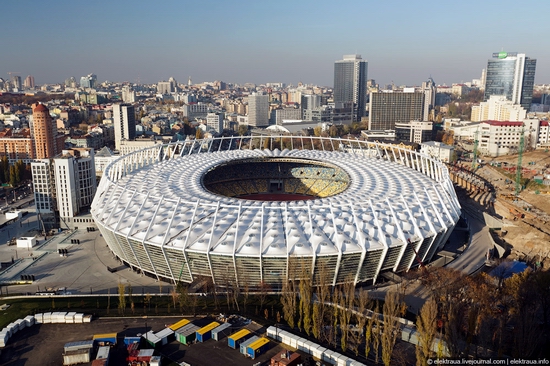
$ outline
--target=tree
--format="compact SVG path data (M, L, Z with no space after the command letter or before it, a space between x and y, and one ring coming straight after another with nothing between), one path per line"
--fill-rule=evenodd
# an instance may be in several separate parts
M400 295L394 291L388 291L385 297L383 309L383 328L381 336L382 350L382 360L385 366L391 365L391 359L396 341L400 333L399 318L403 312L403 304Z
M432 348L437 330L437 305L434 299L430 298L421 309L416 323L418 332L418 342L416 349L417 365L422 366L427 364L427 360L432 356Z
M312 326L312 289L311 276L308 270L306 265L302 262L302 272L301 279L299 284L300 302L300 319L299 324L301 323L306 334L310 335Z
M365 357L369 358L368 357L370 352L373 347L373 340L374 342L373 336L376 318L378 315L379 310L378 305L377 305L373 314L372 312L366 323L365 334Z
M248 126L243 124L239 125L239 126L237 131L240 136L243 136L248 134Z
M283 317L291 329L295 327L296 305L296 290L294 280L290 280L288 281L284 281L281 292L281 296L280 301L283 307Z
M369 302L368 292L361 288L358 293L356 300L356 311L355 315L357 327L356 331L352 333L353 335L352 339L353 343L351 347L357 357L359 353L359 346L362 340L363 334L367 320L366 311Z
M266 282L262 281L261 281L259 285L258 292L258 299L260 303L260 308L264 308L263 307L267 299L269 291L271 290L271 287Z
M340 287L339 296L339 321L341 337L340 338L341 347L343 352L347 351L348 339L350 331L349 329L351 317L355 295L355 287L353 281L350 280Z
M125 286L123 283L119 283L118 286L118 292L119 296L118 309L120 314L124 315L124 313L126 305Z

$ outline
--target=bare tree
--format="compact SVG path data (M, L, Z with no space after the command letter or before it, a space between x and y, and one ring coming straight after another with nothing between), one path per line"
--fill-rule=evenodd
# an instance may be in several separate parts
M262 280L259 284L258 293L258 297L260 304L260 308L264 308L263 307L267 300L271 288L268 284L263 281Z
M125 286L124 284L119 282L118 287L119 301L118 305L118 309L120 314L124 315L125 310L126 306Z
M350 324L354 301L355 295L355 287L353 281L350 280L340 287L339 304L340 309L339 309L340 335L340 339L341 347L344 352L347 351L348 339L350 332Z
M361 288L358 293L356 300L356 311L355 315L356 325L357 325L355 330L352 334L352 343L351 347L357 357L359 354L359 347L362 342L363 336L364 331L367 320L366 310L369 302L368 292Z
M283 317L287 323L292 329L295 325L296 307L296 290L294 280L289 281L284 281L283 283L280 300L283 307Z
M400 325L399 318L403 312L403 304L400 295L393 291L389 291L386 295L383 308L383 328L381 336L382 350L382 360L385 366L389 366L391 363L392 356L396 341L400 333Z

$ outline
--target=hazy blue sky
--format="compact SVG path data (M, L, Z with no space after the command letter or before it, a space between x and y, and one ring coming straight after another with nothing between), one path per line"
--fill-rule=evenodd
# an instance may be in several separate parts
M419 84L431 75L438 84L466 81L479 77L492 53L497 51L522 52L537 60L536 83L550 83L550 44L547 35L550 0L466 0L456 1L436 0L378 0L336 1L312 0L276 1L254 0L250 1L206 0L191 1L63 0L2 0L0 24L0 78L8 78L7 72L19 72L23 79L28 73L34 76L37 84L60 82L71 76L79 78L90 73L96 73L99 80L155 83L171 76L184 83L190 75L194 83L218 80L241 83L282 82L296 84L300 82L333 86L333 63L345 54L359 53L368 61L368 76L381 84Z

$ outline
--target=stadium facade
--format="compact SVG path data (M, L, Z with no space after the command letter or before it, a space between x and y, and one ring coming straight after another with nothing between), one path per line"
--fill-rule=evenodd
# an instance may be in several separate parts
M163 280L189 282L206 277L221 286L257 286L264 283L277 290L286 279L311 276L314 282L325 281L334 285L346 282L374 282L382 271L404 272L422 262L428 262L447 241L460 216L460 207L446 167L443 163L428 156L394 146L356 140L290 136L266 137L259 136L245 139L234 137L188 141L148 148L121 157L106 168L92 206L92 215L111 251L125 264Z

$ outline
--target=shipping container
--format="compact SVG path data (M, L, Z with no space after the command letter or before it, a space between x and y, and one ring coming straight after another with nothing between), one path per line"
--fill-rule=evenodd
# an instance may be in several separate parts
M176 338L177 341L185 345L188 345L194 341L196 337L196 331L200 329L199 327L191 323L190 323L185 326L179 329L175 332Z
M90 356L91 350L92 349L89 348L85 349L77 349L69 351L66 351L63 355L63 365L74 365L82 363L89 363L90 361Z
M51 312L45 312L47 313L43 313L42 323L47 324L51 323Z
M169 326L169 328L175 332L177 330L190 323L190 321L186 319L183 319Z
M27 327L30 327L34 325L35 323L35 317L31 315L28 315L28 316L24 318L24 320L26 324Z
M162 330L156 333L155 332L155 336L161 340L161 345L164 345L168 343L172 340L174 339L174 331L169 328L166 328Z
M212 330L212 339L218 341L222 339L231 333L231 324L229 323L225 323L221 325Z
M196 340L199 342L204 342L211 338L211 332L212 330L220 325L218 322L212 322L206 326L196 331Z
M250 331L246 329L243 329L233 334L229 337L228 338L228 346L234 349L237 349L243 341L244 341L251 337L252 335Z
M149 366L160 366L161 364L161 357L159 356L154 356L150 358Z
M311 351L311 355L315 358L321 360L322 360L323 354L327 349L325 347L319 346L315 348L312 348Z
M75 323L75 319L74 319L76 314L78 314L75 312L68 312L65 316L65 323L70 324L71 324Z
M307 341L307 339L302 338L298 338L297 341L297 346L296 348L301 351L304 352L308 353L309 350L305 348L305 345Z
M43 321L43 313L37 313L39 314L35 314L35 324L41 324Z
M124 339L124 344L127 346L131 344L137 343L139 344L141 340L141 337L136 337L138 336L133 337L129 337L127 335Z
M252 336L252 337L245 341L241 343L239 347L240 351L241 354L246 355L246 350L248 346L258 340L261 337L256 336Z
M138 362L150 362L151 358L153 357L154 351L153 349L144 349L139 351L137 359Z
M76 313L74 317L74 323L83 323L83 320L84 314L80 313Z
M83 318L83 323L90 323L92 319L92 315L84 315Z
M263 337L247 346L246 350L246 354L252 359L254 359L260 355L266 352L269 347L269 341L267 338Z
M117 333L106 333L104 334L97 334L93 336L93 341L100 346L111 345L115 345L117 341Z
M87 340L85 341L79 341L66 343L64 346L64 352L67 352L76 350L89 349L93 348L94 344L94 340Z
M161 345L162 341L161 339L157 337L153 331L152 330L142 335L142 338L145 338L146 340L151 346L156 347L160 345Z

